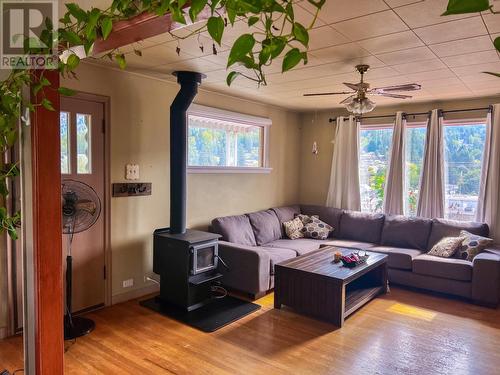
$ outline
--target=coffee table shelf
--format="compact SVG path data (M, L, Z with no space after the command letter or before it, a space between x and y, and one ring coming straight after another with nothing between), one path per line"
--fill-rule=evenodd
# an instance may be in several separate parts
M333 263L333 254L339 250L344 253L350 253L354 249L340 249L336 247L329 246L275 265L275 308L279 308L283 305L288 306L303 314L331 322L340 327L344 324L344 319L377 296L386 292L387 288L387 255L378 253L367 252L370 256L366 263L349 269L340 263Z
M385 288L381 286L376 287L360 288L346 293L344 313L344 318L350 315L357 310L366 303L370 301L378 295L384 293Z

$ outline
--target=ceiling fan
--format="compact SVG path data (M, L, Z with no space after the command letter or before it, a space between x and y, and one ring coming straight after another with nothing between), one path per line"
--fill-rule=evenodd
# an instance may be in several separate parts
M339 95L351 95L339 103L341 104L345 104L347 110L353 114L360 115L370 112L376 107L376 103L370 100L366 95L375 95L400 99L405 99L413 97L409 95L398 94L397 92L404 91L415 91L421 89L421 85L415 83L374 88L370 89L369 83L364 82L364 75L369 69L369 65L361 64L355 67L361 76L360 82L356 84L344 82L344 85L355 91L316 93L304 94L304 96L316 96Z

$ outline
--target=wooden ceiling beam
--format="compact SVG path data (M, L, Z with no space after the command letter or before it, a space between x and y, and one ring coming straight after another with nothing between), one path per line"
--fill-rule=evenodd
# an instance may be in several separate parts
M96 54L109 51L159 35L181 29L192 24L187 14L189 7L183 9L186 16L187 24L183 24L173 21L170 13L160 16L153 13L142 13L130 19L116 22L113 26L113 30L106 40L100 39L95 42L92 53ZM208 19L211 15L210 8L205 8L198 16L198 21L202 21Z

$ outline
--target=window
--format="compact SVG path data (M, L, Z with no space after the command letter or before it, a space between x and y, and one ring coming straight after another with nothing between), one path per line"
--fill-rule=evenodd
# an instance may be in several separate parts
M202 172L206 173L221 172L269 172L267 161L267 147L268 129L271 124L270 120L262 118L196 105L192 105L189 110L188 117L188 160L189 172Z
M76 116L76 123L77 145L77 174L87 174L91 173L91 144L90 140L91 134L91 115L87 114L81 114L77 113Z
M426 123L408 123L406 131L405 164L406 162L405 179L406 192L405 201L405 214L409 216L416 216L420 184L420 179L422 168L425 149L426 133L427 132Z
M360 133L360 152L359 167L361 202L361 207L362 211L375 212L382 212L386 177L391 149L393 129L392 125L386 125L382 126L361 128Z
M61 159L61 174L70 174L70 127L69 112L60 112L60 137Z
M483 120L474 121L471 120L467 121L445 121L444 132L445 181L445 191L446 195L445 210L445 218L467 221L474 221L477 208L480 183L483 152L485 144L486 134L486 125Z

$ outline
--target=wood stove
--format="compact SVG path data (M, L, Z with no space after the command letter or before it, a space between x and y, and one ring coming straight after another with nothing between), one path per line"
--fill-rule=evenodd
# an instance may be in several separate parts
M197 93L198 86L204 76L200 73L190 72L175 72L180 89L170 108L170 227L159 229L154 232L153 271L160 275L160 301L186 310L191 311L209 302L211 298L211 289L214 282L223 276L217 272L218 259L218 241L219 235L196 230L186 229L187 123L187 110Z
M172 233L168 227L154 231L153 271L160 275L160 299L179 308L191 311L210 301L212 295L211 288L214 283L223 276L217 271L218 257L218 242L219 235L201 231L188 229L183 233Z

